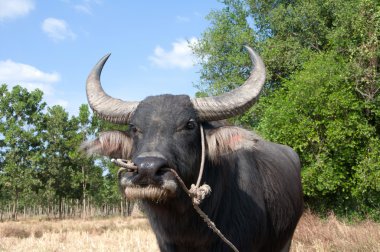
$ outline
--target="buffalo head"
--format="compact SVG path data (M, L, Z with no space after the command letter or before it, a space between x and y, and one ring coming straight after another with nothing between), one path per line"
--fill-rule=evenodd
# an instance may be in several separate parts
M102 69L109 56L103 57L95 66L89 75L86 88L88 101L91 108L99 117L108 121L120 124L128 124L129 128L127 132L115 131L102 133L97 139L85 143L84 147L88 152L101 154L111 157L129 159L138 167L138 172L128 172L123 175L119 182L124 189L126 196L130 198L142 198L156 200L164 200L178 195L179 187L172 173L168 172L166 168L171 168L176 170L188 185L196 180L201 159L201 144L200 125L204 124L206 128L206 138L215 140L212 147L209 142L207 148L209 158L217 145L222 149L224 133L217 136L218 132L214 130L207 130L208 121L216 121L228 118L242 113L254 104L263 86L265 79L265 68L261 58L249 47L245 47L248 51L254 67L249 78L244 84L228 93L214 97L198 98L192 99L185 95L168 95L150 96L140 102L133 102L112 98L104 92L100 82L100 77Z

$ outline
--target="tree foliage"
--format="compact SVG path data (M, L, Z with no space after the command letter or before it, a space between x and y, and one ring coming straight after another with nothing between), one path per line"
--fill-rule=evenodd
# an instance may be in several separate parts
M80 205L82 218L88 211L88 203L91 197L93 206L101 207L105 205L110 206L119 206L122 199L117 189L117 181L114 175L117 172L113 166L103 160L99 160L85 155L79 150L80 144L87 139L93 137L98 133L101 122L98 118L92 116L87 105L82 105L79 109L79 115L70 117L63 107L59 106L47 107L43 100L43 93L39 90L29 91L19 86L15 86L10 91L4 83L0 89L0 214L7 209L12 212L12 218L17 219L18 212L22 209L39 207L43 209L43 213L48 215L53 214L61 218L65 213L64 202L69 202L73 205Z
M33 160L41 145L38 130L42 122L41 117L45 105L42 101L42 92L38 90L29 93L26 89L16 86L9 92L6 85L2 85L0 89L0 133L2 137L1 155L2 167L0 180L2 192L0 193L9 197L13 202L12 218L16 220L19 200L22 198L26 200L30 199L29 195L31 194L30 188L37 186L39 182L35 177L33 170Z
M267 139L292 146L299 153L303 165L302 176L306 201L313 208L324 212L332 210L344 215L357 214L361 216L379 217L380 201L380 163L378 158L380 138L380 73L380 2L373 0L350 0L344 1L322 0L309 1L291 0L231 0L222 2L225 7L210 14L211 26L204 33L194 52L199 56L202 69L200 85L205 95L214 95L213 89L227 91L235 87L229 83L241 83L248 73L250 62L231 60L246 57L241 51L242 46L247 40L259 51L267 66L267 81L264 92L258 104L235 122L255 128ZM241 31L230 36L228 31L235 28Z

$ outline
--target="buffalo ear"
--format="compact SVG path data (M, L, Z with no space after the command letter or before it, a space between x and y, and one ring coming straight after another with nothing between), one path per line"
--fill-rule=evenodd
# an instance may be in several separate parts
M85 152L89 155L99 154L100 155L107 156L112 158L116 158L129 159L131 153L132 145L132 140L126 133L119 131L106 131L108 132L103 132L99 134L99 136L95 139L84 142L81 146L81 150Z
M238 127L232 126L223 126L215 128L209 129L205 131L207 148L209 158L213 161L218 161L221 155L226 155L241 149L250 149L255 148L256 144L260 137L254 133L244 129Z

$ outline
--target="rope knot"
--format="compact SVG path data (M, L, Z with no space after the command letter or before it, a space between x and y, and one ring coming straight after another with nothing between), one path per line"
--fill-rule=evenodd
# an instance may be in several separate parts
M204 184L201 186L197 187L196 185L192 184L190 189L189 191L190 197L191 197L194 204L199 205L211 192L211 187L209 186L210 185Z

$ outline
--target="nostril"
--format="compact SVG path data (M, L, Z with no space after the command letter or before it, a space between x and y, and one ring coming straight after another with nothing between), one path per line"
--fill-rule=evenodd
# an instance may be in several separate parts
M167 160L163 158L159 157L139 157L134 160L134 162L138 168L138 172L140 175L152 177L157 176L159 176L163 174L163 170L160 168L165 168L169 165L167 165Z
M167 172L165 170L161 169L159 169L156 173L155 175L158 176L162 176ZM160 167L163 168L168 168L166 167Z

